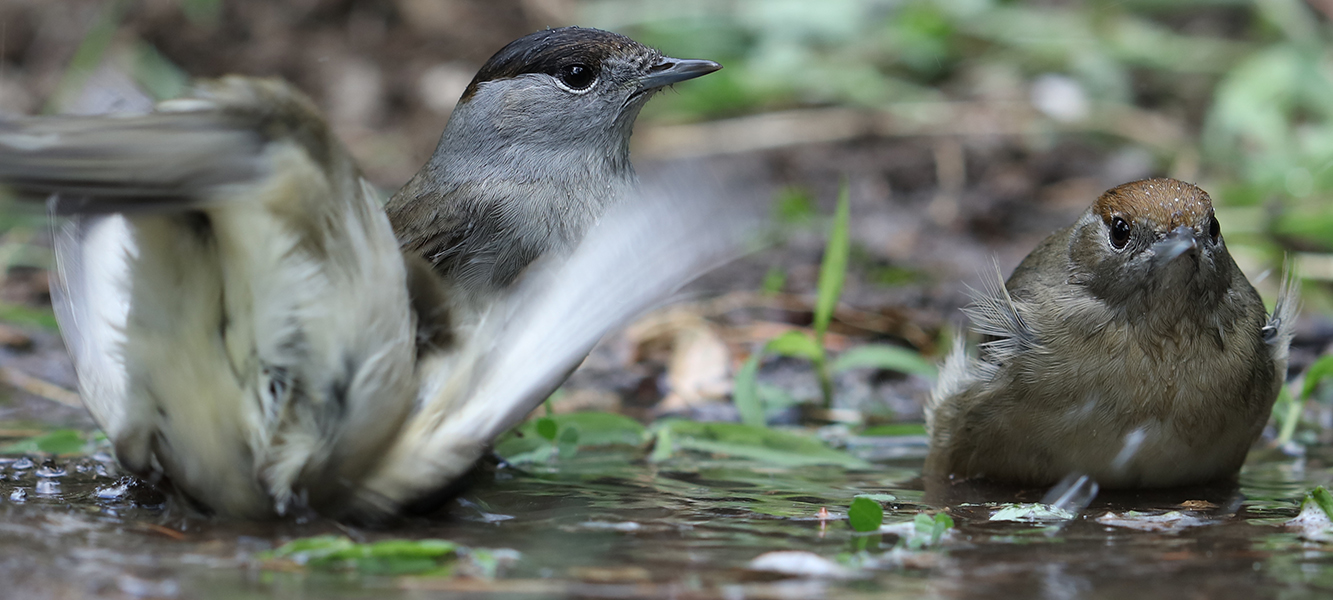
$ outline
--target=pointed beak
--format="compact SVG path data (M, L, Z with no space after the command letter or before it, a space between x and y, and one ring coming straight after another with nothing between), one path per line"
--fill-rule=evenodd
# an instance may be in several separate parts
M1158 264L1166 264L1189 252L1197 252L1199 245L1194 230L1186 226L1181 226L1170 232L1160 241L1156 242L1153 246Z
M644 90L649 90L696 78L717 71L723 67L719 63L707 60L681 59L664 57L649 69L649 73L641 78L639 82Z

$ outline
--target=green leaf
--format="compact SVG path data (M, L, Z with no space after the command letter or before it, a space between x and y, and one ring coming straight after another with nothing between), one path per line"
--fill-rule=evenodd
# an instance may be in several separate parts
M56 330L58 326L54 314L50 308L32 308L19 305L0 303L0 321L20 325L26 325L37 326L49 330Z
M800 331L788 331L769 341L764 348L764 352L788 357L803 358L814 361L820 360L823 355L823 349L812 337Z
M713 422L704 423L675 419L658 422L653 428L658 433L660 447L663 434L670 437L670 454L655 452L652 459L660 460L681 450L688 450L746 458L782 466L836 465L848 468L870 468L869 463L841 451L831 448L816 438L790 432L741 424Z
M293 540L273 550L258 554L261 559L281 558L293 560L298 563L316 565L325 564L331 561L347 558L355 553L357 545L345 536L323 535Z
M780 292L785 285L787 278L787 274L785 270L779 266L775 265L767 270L761 284L761 292L765 295L771 295Z
M889 437L912 436L923 436L927 434L924 424L920 423L895 423L891 424L869 427L861 431L860 435L870 437Z
M774 217L782 223L795 225L807 223L814 219L817 209L814 200L808 190L799 187L789 186L779 191L774 203Z
M569 459L578 453L580 436L578 428L570 426L564 428L561 433L558 440L559 455L563 459Z
M914 526L916 535L929 536L934 528L934 520L932 516L926 513L917 513L914 518Z
M931 533L930 544L934 545L938 544L944 533L954 527L954 522L950 516L941 512L934 515Z
M1279 391L1279 397L1274 406L1274 414L1280 424L1279 433L1277 440L1278 446L1291 442L1305 406L1320 384L1333 373L1333 353L1321 357L1309 367L1304 375L1301 390L1299 397L1293 396L1286 385Z
M1052 521L1067 521L1075 518L1076 514L1065 509L1051 505L1039 503L1008 503L999 505L999 510L995 511L989 518L990 521L1037 522Z
M841 354L832 362L831 371L838 372L858 368L872 368L888 370L917 375L933 379L936 375L936 367L916 352L902 347L884 344L869 344L853 348Z
M536 420L535 430L538 435L549 441L555 441L558 433L559 427L553 418L547 417Z
M858 496L853 499L848 511L849 522L854 530L860 532L869 532L878 530L883 521L883 508L879 502L863 496Z
M845 178L840 187L835 215L820 270L817 298L814 317L814 327L817 339L822 340L830 322L843 288L850 249L849 226L849 199L847 182Z
M0 454L31 454L40 453L60 455L79 454L84 452L87 446L87 440L83 432L71 429L60 429L38 436L15 442L0 448Z
M393 539L366 544L355 543L346 537L327 535L294 540L274 550L259 554L262 559L286 559L318 569L352 570L375 574L396 574L417 573L435 570L441 565L441 561L454 557L462 546L448 540L432 539L415 540Z
M1322 486L1318 486L1309 493L1309 497L1313 500L1330 520L1333 520L1333 495L1330 494L1327 489Z
M762 351L753 353L743 364L736 374L733 387L732 400L738 411L744 424L755 427L762 427L766 425L766 414L758 392L758 370L762 357Z
M568 429L576 430L576 445L581 448L626 446L636 448L645 446L652 436L643 425L633 419L620 414L592 411L586 411L549 416L522 423L500 439L495 446L495 452L510 462L520 463L545 461L553 455L553 444L558 447L564 431Z
M1309 398L1314 392L1322 381L1333 374L1333 354L1329 354L1321 357L1313 363L1305 373L1301 396L1302 402Z

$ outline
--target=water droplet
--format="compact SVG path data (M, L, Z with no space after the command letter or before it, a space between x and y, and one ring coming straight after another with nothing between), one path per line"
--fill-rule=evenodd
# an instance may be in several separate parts
M35 489L36 494L40 496L50 496L59 495L60 491L60 483L52 480L40 480L36 482Z
M35 476L43 478L53 478L64 477L67 473L65 469L51 465L44 465L35 472Z
M27 493L26 489L19 488L12 491L9 498L11 502L20 503L26 502L27 497Z
M125 496L127 492L127 484L116 485L98 488L95 493L95 497L104 500L114 500L119 499Z
M31 459L27 457L23 457L12 463L11 468L15 470L25 470L33 468L35 465Z

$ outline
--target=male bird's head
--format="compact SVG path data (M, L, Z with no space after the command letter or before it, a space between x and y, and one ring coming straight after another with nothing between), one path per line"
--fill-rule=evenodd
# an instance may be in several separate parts
M629 172L628 142L634 121L648 98L663 87L714 72L722 67L713 61L675 59L619 34L589 28L567 27L536 32L515 40L493 55L475 76L460 99L437 152L449 149L488 156L490 164L504 164L503 156L520 156L524 163L521 176L535 179L560 175L547 169L573 169L582 173L600 166Z
M570 27L533 33L513 41L488 60L463 93L428 164L386 204L386 211L406 253L418 255L453 283L453 295L477 296L506 288L534 259L571 250L607 207L632 193L636 180L629 158L629 140L637 114L657 89L719 70L713 61L673 59L619 34L585 28Z
M1208 194L1196 186L1172 179L1137 180L1106 191L1074 227L1069 249L1074 275L1071 282L1085 285L1096 296L1112 307L1133 311L1149 308L1163 317L1178 316L1163 313L1215 305L1226 293L1236 267L1228 253Z

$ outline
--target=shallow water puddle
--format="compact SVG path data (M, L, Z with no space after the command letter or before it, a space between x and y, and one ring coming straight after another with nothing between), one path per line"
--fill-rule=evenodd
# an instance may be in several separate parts
M439 592L530 597L609 597L759 598L984 596L1045 597L1105 596L1296 597L1333 592L1333 546L1305 542L1280 524L1295 516L1305 491L1333 478L1327 466L1333 453L1319 451L1300 460L1257 451L1243 474L1241 489L1212 488L1099 495L1073 520L1033 510L1045 490L989 490L966 486L923 489L918 460L897 460L866 471L827 467L776 468L753 462L694 457L653 464L624 453L583 453L571 459L499 470L432 518L413 519L387 531L347 528L329 522L233 524L168 515L157 493L115 478L104 463L93 458L0 461L0 577L14 593L33 598L106 594L133 597L235 597L255 594L320 597L412 597ZM462 548L414 575L395 574L394 568L332 570L272 556L267 552L293 539L319 535L345 536L358 543L398 538L450 540ZM916 551L894 546L917 514L938 512L943 507L958 527L935 546ZM868 495L885 506L882 533L858 534L847 525L847 508L857 495Z

